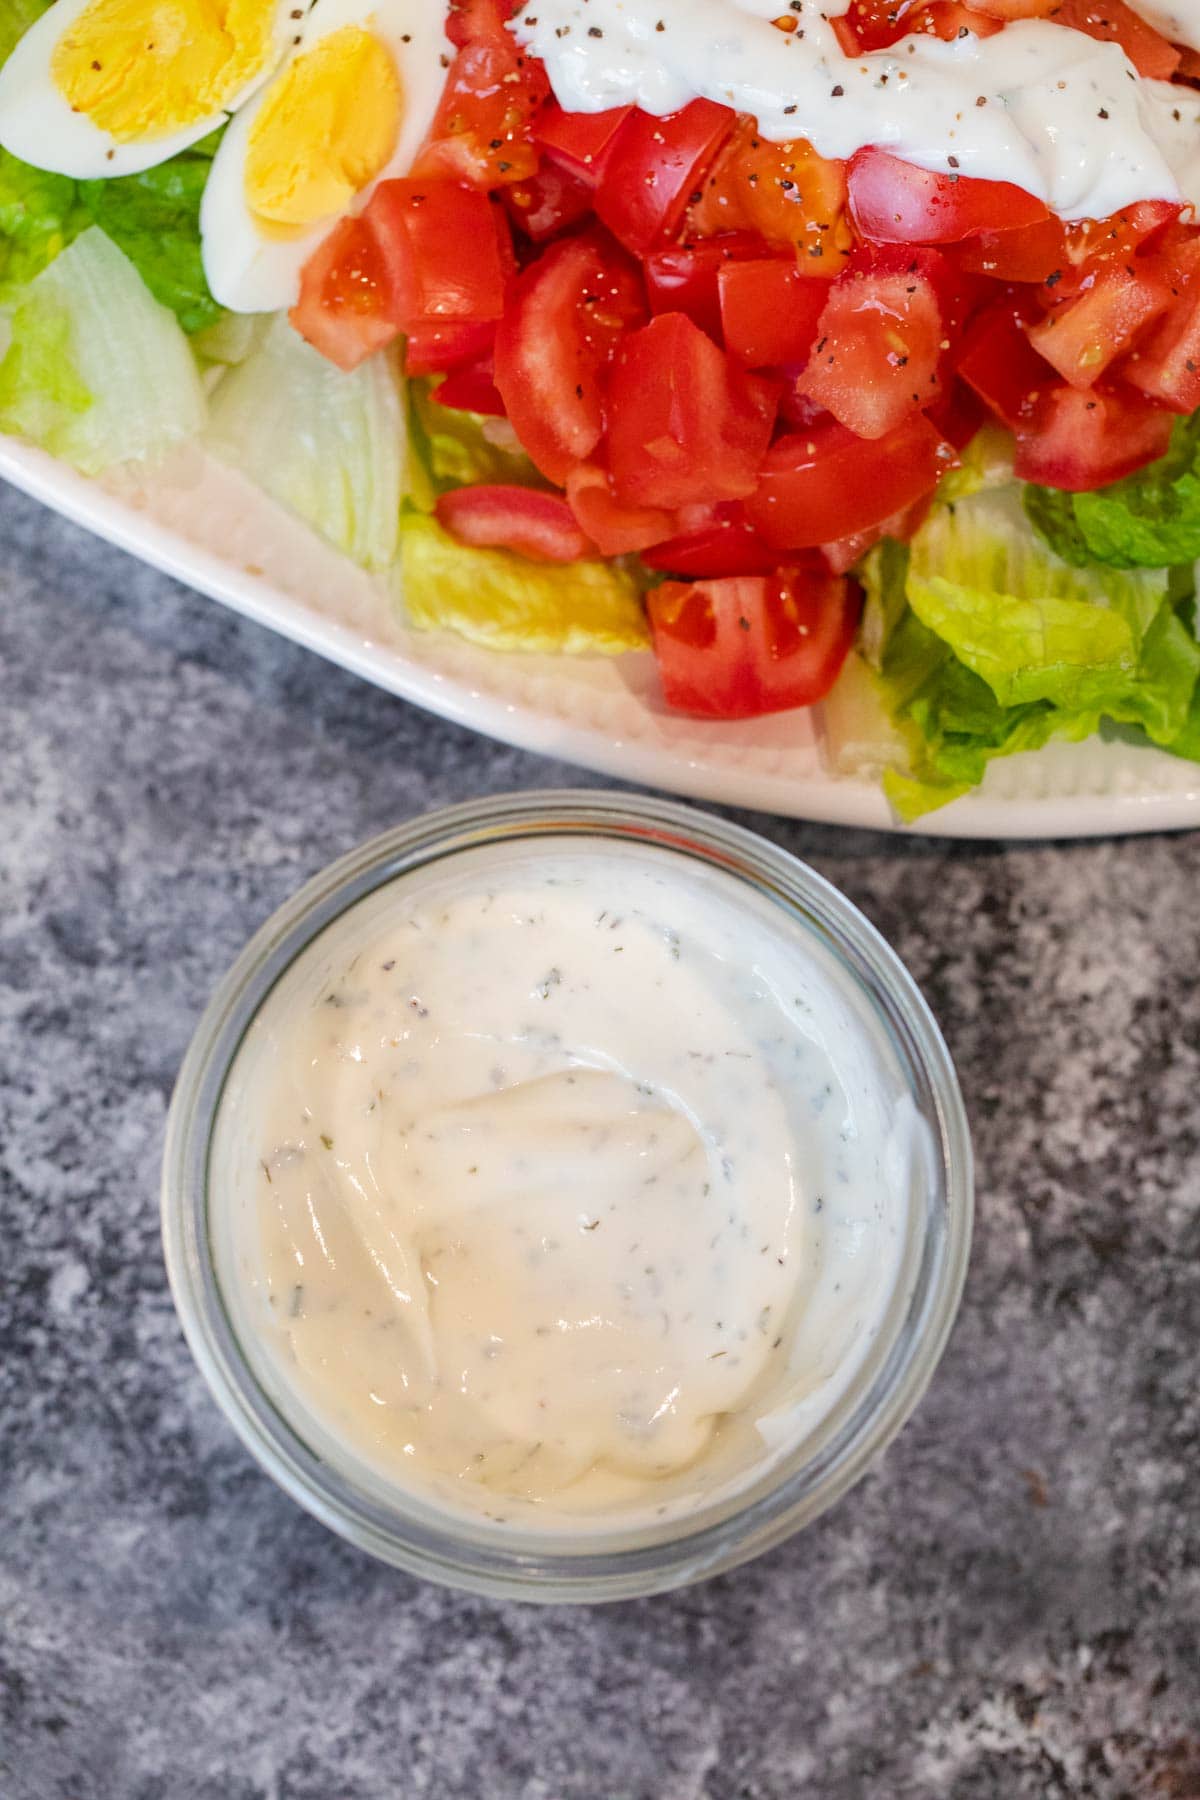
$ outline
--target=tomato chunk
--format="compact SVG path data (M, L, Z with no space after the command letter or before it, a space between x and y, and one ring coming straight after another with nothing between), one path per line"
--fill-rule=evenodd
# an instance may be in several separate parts
M606 405L608 457L614 492L621 501L673 509L693 503L739 498L752 492L775 418L779 388L764 379L744 372L684 314L663 314L624 340L613 362Z
M829 692L853 640L861 600L857 588L814 563L780 570L773 575L736 577L687 584L667 582L649 593L647 604L664 696L669 707L708 718L743 718L812 704Z
M837 273L850 249L851 237L845 216L846 198L845 163L821 157L805 139L773 144L760 136L754 120L742 116L711 166L688 212L688 230L704 237L735 230L753 231L772 246L794 251L802 268L829 277Z
M683 312L717 341L721 338L722 324L718 283L721 270L727 262L765 257L769 248L757 234L746 232L727 232L712 238L691 239L654 249L645 259L644 270L652 313Z
M506 268L497 233L497 219L503 226L503 215L488 197L449 182L402 179L380 183L364 215L377 239L388 268L394 319L405 331L450 320L478 325L499 319L505 307Z
M481 485L455 489L440 496L436 504L437 521L459 542L475 547L503 547L535 561L569 563L595 552L563 497L514 485Z
M743 365L751 369L805 362L812 348L829 290L825 284L803 276L794 262L775 259L729 262L719 270L718 283L721 325L727 350Z
M508 36L505 30L505 24L515 10L515 0L450 0L445 32L448 39L458 48L477 41L505 42Z
M362 217L341 220L302 270L299 299L289 314L293 326L308 342L339 367L348 371L398 336L387 264L374 233Z
M1169 80L1179 66L1180 54L1170 43L1123 0L1061 0L1051 13L1056 23L1072 28L1101 41L1113 41L1119 44L1140 75L1153 79Z
M412 378L453 369L461 365L474 363L491 352L496 332L496 322L466 323L449 320L417 327L408 333L405 348L405 372Z
M1013 429L1028 419L1040 394L1056 384L1051 370L1034 349L1025 333L1022 309L1010 299L1000 299L973 321L956 362L957 372L1001 422Z
M594 188L603 176L609 153L621 127L634 111L632 105L590 114L568 112L552 97L538 115L535 127L536 141L567 171Z
M531 178L537 170L538 152L531 133L532 121L549 95L549 84L541 63L523 55L512 36L502 28L497 36L488 35L468 41L455 57L426 143L414 163L413 174L418 177L441 176L486 190Z
M535 243L544 243L580 221L592 210L592 190L588 185L551 161L544 160L535 174L526 181L510 185L502 190L505 203L514 226Z
M727 136L735 120L731 110L699 98L678 112L661 118L635 110L621 125L607 153L602 181L595 195L595 213L630 251L642 256L677 225L691 195L723 138Z
M756 492L745 502L748 521L768 543L783 551L813 547L872 528L934 490L941 475L955 458L929 420L917 413L886 437L866 443L834 420L779 439L767 453Z
M914 255L903 268L871 267L849 269L833 284L817 325L817 337L809 364L797 381L797 390L820 405L861 438L880 439L896 429L907 416L938 399L944 325L938 293L928 271Z
M604 556L614 556L644 552L670 536L675 529L674 515L663 509L619 502L614 495L607 471L597 462L582 463L567 475L565 484L568 502L577 521Z
M495 385L493 356L489 354L472 363L461 365L448 373L443 381L432 393L431 397L434 402L447 408L467 411L479 415L497 417L505 416L504 401Z
M1044 203L1011 183L952 176L920 169L882 150L869 147L854 154L848 165L848 194L851 213L860 235L877 242L928 244L956 242L980 232L1022 228L1041 223L1050 216Z
M1172 423L1170 413L1153 409L1141 395L1124 391L1081 391L1064 384L1041 396L1029 421L1017 428L1014 468L1018 478L1069 491L1087 491L1115 481L1163 455L1169 446Z
M604 423L601 376L623 332L647 316L639 269L606 234L598 231L553 242L518 279L497 332L495 346L495 380L509 418L523 447L543 474L560 486L576 464L588 458L600 440Z
M902 38L929 35L949 42L968 33L980 37L987 37L1001 30L1002 23L982 10L969 7L957 0L936 0L923 5L917 0L853 0L846 14L831 21L844 53L854 58L863 52L892 46Z
M1072 387L1090 388L1116 358L1128 350L1141 332L1171 304L1170 289L1152 275L1131 265L1107 263L1087 278L1079 294L1028 328L1029 343Z
M1173 412L1188 415L1200 408L1200 295L1189 294L1181 300L1141 346L1122 365L1120 372L1126 382Z
M689 579L772 574L779 565L779 553L766 544L748 523L741 505L734 503L713 508L709 520L655 545L644 552L643 560L649 568Z

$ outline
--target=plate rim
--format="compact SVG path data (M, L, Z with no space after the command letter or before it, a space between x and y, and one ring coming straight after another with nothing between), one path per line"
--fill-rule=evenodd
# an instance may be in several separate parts
M189 538L30 444L0 437L0 478L58 514L171 578L428 712L504 743L581 766L617 780L663 790L695 800L818 823L921 837L1020 840L1075 839L1200 827L1200 768L1193 788L1177 791L1037 795L1017 799L974 792L909 826L897 821L878 783L824 773L788 782L667 750L612 738L592 725L575 725L483 691L404 656L403 649L375 641ZM1147 759L1165 754L1148 748Z

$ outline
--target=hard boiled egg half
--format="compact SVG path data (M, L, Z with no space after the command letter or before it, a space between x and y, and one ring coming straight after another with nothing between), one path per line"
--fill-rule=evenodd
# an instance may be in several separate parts
M24 35L0 71L0 146L32 165L80 179L135 173L165 160L211 133L273 72L298 35L310 0L58 0Z
M212 165L201 208L204 268L216 301L237 312L275 311L295 304L302 267L339 219L362 208L378 181L407 173L438 107L452 50L444 34L446 7L428 0L316 0L282 66L231 122Z

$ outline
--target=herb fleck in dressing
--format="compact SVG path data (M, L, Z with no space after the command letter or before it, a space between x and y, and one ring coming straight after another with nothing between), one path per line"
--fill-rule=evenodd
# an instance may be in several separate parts
M520 1524L536 1506L539 1524L687 1512L719 1488L744 1484L820 1422L853 1376L899 1286L917 1139L915 1116L895 1092L846 981L815 947L782 929L782 915L728 878L660 850L558 841L535 848L495 846L396 882L338 920L297 963L267 1002L243 1047L225 1100L215 1153L235 1324L265 1351L286 1407L315 1433L426 1500Z

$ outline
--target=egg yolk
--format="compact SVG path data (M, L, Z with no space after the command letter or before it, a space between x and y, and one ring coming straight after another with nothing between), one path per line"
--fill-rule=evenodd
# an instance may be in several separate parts
M151 141L212 118L238 97L240 91L266 68L273 54L276 0L93 0L62 34L51 55L51 79L72 107L119 142Z
M333 32L297 57L276 81L249 134L245 166L245 194L250 209L264 225L282 229L306 227L343 212L355 195L379 173L394 152L402 116L403 99L399 75L390 52L377 38L359 27L346 27Z

